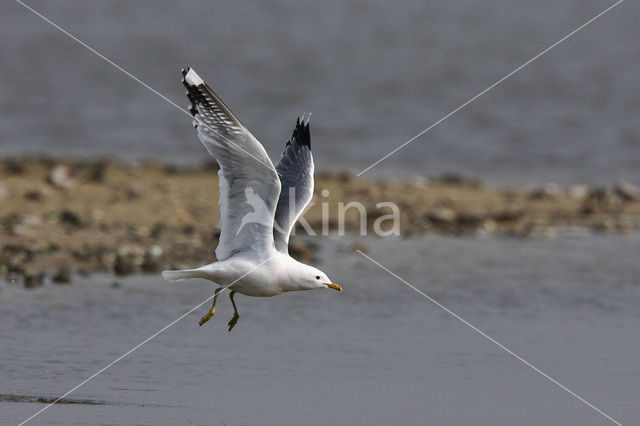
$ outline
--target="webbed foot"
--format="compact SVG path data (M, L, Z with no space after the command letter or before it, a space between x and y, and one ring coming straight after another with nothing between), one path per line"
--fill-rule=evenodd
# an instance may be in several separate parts
M201 326L212 318L214 314L215 310L213 310L213 312L211 311L204 315L199 322L200 327Z
M230 320L228 324L229 328L229 333L237 323L237 322L239 318L239 314L237 313L235 313L231 320Z
M218 295L218 294L222 289L223 288L219 288L215 290L215 294L213 300L212 306L208 313L204 316L203 316L199 322L200 327L201 326L212 318L215 312L215 306L217 301Z

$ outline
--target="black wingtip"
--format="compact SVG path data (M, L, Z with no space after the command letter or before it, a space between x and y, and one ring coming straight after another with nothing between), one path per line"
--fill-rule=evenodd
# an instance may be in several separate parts
M187 108L190 114L195 117L198 113L197 106L198 99L202 96L201 95L195 86L190 84L186 81L186 76L192 68L188 66L180 70L183 77L181 80L182 83L187 90L186 94L190 102L190 106ZM197 127L197 123L198 122L194 121L194 126Z
M298 117L296 121L296 126L291 137L291 141L294 141L301 146L305 146L311 149L310 131L308 118L305 124L304 117Z

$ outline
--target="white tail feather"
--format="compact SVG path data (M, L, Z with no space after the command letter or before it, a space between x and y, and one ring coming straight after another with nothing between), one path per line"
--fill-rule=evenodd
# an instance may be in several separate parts
M167 270L162 272L161 274L164 279L173 282L194 278L204 278L203 272L198 269L192 269L188 270Z

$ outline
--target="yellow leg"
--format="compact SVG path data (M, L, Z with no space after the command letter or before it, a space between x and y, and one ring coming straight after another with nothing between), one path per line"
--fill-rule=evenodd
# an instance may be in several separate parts
M232 329L236 324L239 318L239 314L234 300L235 291L230 292L230 299L232 303L234 310L234 315L228 324L230 332Z
M210 319L212 318L215 312L215 306L217 301L218 295L218 294L222 289L223 288L218 288L215 290L215 294L213 299L213 303L211 308L207 314L200 319L199 325L201 326L205 323Z

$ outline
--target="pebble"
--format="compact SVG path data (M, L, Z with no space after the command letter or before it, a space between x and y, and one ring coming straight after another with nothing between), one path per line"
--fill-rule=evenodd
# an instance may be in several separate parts
M419 175L414 175L409 179L409 183L410 183L419 188L423 189L430 183L430 179L427 178Z
M68 209L64 209L59 212L58 219L61 223L75 227L83 227L83 222L80 217L77 213Z
M58 271L53 275L52 280L54 283L61 284L67 284L71 283L72 279L72 274L70 269L65 267L58 269Z
M26 200L33 201L41 201L43 197L43 193L41 190L37 189L31 189L33 190L29 190L24 193L24 197Z
M456 217L456 224L460 226L471 227L477 227L481 225L485 221L486 215L484 212L477 210L471 210L459 213L458 213Z
M44 285L45 275L43 272L39 272L35 273L25 273L24 278L24 284L25 288L31 289L43 286Z
M63 189L68 189L74 186L74 181L71 179L69 167L62 165L56 165L51 171L47 179L48 183L55 187Z
M355 177L354 176L353 174L349 172L344 171L337 174L337 176L338 180L344 183L347 183L353 181Z
M41 226L42 220L39 216L35 215L19 216L12 225L12 232L16 235L24 237L33 236L36 234L37 228Z
M425 217L430 221L435 224L451 224L455 221L456 217L456 213L452 209L444 207L440 207L428 212Z
M156 272L163 268L162 259L164 252L161 246L155 245L151 245L146 251L144 256L144 260L142 266L143 271L148 272Z
M24 164L18 160L6 159L8 160L4 160L4 172L8 175L20 175L24 173L26 168Z
M195 235L197 230L194 224L186 224L182 226L181 230L182 234L189 236L191 236Z
M531 190L528 196L529 199L533 200L554 199L562 194L562 189L558 185L553 183L549 183L541 187L538 187Z
M482 182L478 179L470 178L454 172L448 172L432 179L432 181L438 183L442 184L451 185L464 186L474 188L478 188L482 186Z
M153 225L150 231L150 237L154 239L160 239L167 229L166 225L162 223L158 223Z
M510 222L518 220L524 216L524 211L516 209L504 209L493 214L492 217L496 222Z
M114 272L119 275L127 275L138 271L144 262L144 250L137 246L130 245L121 247L118 250L114 266Z
M617 228L616 223L614 219L610 217L604 217L604 218L600 220L593 224L592 229L598 232L609 232L614 230Z
M587 196L589 191L589 187L586 185L581 185L577 184L579 185L573 185L567 188L567 195L573 199L576 200L582 200Z
M636 201L640 200L640 188L636 186L630 182L623 180L616 183L614 187L614 192L624 200L627 201Z
M88 179L93 182L103 182L105 178L108 165L107 161L97 161L90 166L88 174Z
M497 227L496 223L493 219L489 218L483 222L482 227L483 230L488 233L492 233L496 231Z
M602 212L618 211L622 206L622 200L615 192L604 188L592 188L589 192L583 203L581 210L582 214L592 214Z
M136 185L131 185L127 190L127 199L129 200L133 200L137 199L141 197L142 193L141 189Z

